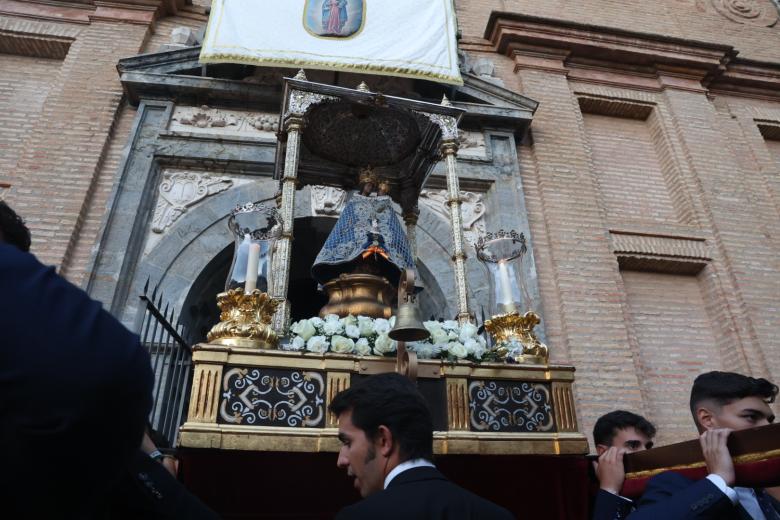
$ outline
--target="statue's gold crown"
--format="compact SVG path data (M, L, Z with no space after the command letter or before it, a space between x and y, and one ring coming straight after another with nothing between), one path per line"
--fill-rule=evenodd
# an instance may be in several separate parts
M370 183L377 185L378 178L371 167L367 166L360 171L358 180L361 187L363 184Z

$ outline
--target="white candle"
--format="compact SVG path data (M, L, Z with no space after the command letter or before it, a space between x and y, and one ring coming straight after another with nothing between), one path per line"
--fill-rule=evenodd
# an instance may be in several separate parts
M498 309L500 313L508 313L515 312L517 309L514 303L512 295L512 288L508 265L505 260L502 260L497 263L498 269L498 296L499 294Z
M256 289L256 285L258 273L258 269L260 250L260 244L252 243L249 248L245 281L245 294L249 294Z

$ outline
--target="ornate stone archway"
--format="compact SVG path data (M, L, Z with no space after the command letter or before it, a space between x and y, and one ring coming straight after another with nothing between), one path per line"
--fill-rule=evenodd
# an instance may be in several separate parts
M198 336L202 327L199 321L203 313L214 313L215 306L201 299L210 297L205 292L215 292L220 284L214 281L221 269L226 272L232 253L232 240L227 228L227 218L236 203L261 200L273 204L277 184L269 178L262 178L249 183L239 184L204 199L193 205L166 229L162 237L155 239L154 245L146 250L138 265L131 288L132 294L140 294L147 279L157 285L171 305L180 312L185 326L198 328L192 332ZM431 317L453 319L458 312L453 303L456 297L451 259L451 234L448 223L428 208L421 207L417 238L419 247L418 267L425 289L420 298L421 315L426 319ZM295 207L295 221L307 219L334 219L338 215L323 216L312 203L305 187ZM470 262L468 275L474 282L471 297L482 298L487 282L486 274L480 265ZM126 317L131 318L136 311L137 301L128 302Z

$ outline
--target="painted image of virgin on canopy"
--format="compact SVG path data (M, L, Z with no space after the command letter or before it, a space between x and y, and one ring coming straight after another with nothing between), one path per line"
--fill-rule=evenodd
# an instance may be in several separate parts
M305 5L304 24L308 32L320 37L337 38L346 38L359 32L363 25L365 10L365 0L307 0Z

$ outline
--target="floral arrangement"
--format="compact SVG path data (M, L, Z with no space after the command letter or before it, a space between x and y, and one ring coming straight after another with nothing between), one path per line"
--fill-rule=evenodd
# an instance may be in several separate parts
M374 355L379 356L394 356L397 349L397 342L389 338L388 334L395 324L395 316L388 319L349 315L341 319L336 315L328 315L323 318L315 317L294 322L290 327L291 341L281 346L282 350L319 353L329 352L362 356ZM460 325L456 320L428 321L422 324L431 333L428 340L406 343L407 349L416 352L419 359L434 359L483 361L493 357L488 350L485 339L479 335L477 327L470 323Z

